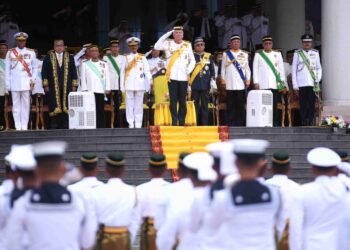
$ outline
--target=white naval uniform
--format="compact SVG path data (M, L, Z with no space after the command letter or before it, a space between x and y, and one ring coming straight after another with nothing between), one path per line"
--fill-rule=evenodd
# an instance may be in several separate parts
M274 74L269 66L259 53L257 52L254 57L253 66L253 76L254 84L259 84L259 88L262 90L267 89L277 89L277 85L276 78ZM284 68L284 64L283 60L282 55L280 52L272 50L272 51L268 53L264 51L263 52L270 60L279 74L282 81L284 82L286 81Z
M340 232L340 239L339 246L338 244L339 249L350 249L350 236L349 238L350 232L350 215L348 212L344 213L343 212L343 217L341 220L341 224L339 234ZM338 178L346 185L348 193L345 198L345 203L346 209L345 207L344 211L350 211L350 178L346 175L342 173L338 175Z
M275 227L280 236L284 226L285 216L282 209L283 205L280 193L278 189L261 183L253 180L249 181L239 181L230 189L226 189L215 193L215 197L208 216L206 235L207 234L209 240L211 235L216 233L220 230L220 237L216 238L217 242L210 241L206 241L207 237L203 237L202 249L217 249L264 250L275 250ZM250 193L245 193L247 189Z
M244 27L241 19L237 17L232 17L230 18L222 18L217 20L216 25L219 27L224 27L224 33L223 40L221 46L221 48L225 49L230 45L231 37L234 35L239 35L241 38L241 46L246 49L247 43L247 35L246 30Z
M138 200L137 207L139 214L139 220L138 224L141 225L142 221L140 221L144 218L149 217L155 219L155 224L157 224L156 220L157 210L157 205L160 198L161 193L164 189L164 188L170 184L170 183L161 178L153 178L148 182L144 183L136 187L137 195Z
M36 190L30 191L16 201L14 208L11 213L6 231L6 250L23 250L23 237L25 236L28 241L26 247L27 250L36 250L40 249L55 250L61 249L72 250L88 249L94 246L97 227L95 214L89 203L80 195L70 192L65 188L56 184L47 183L46 186L55 186L48 192L41 192ZM42 188L37 189L42 191ZM60 202L56 203L58 199Z
M37 64L36 62L37 68L37 76L35 81L35 85L32 91L32 95L39 94L45 95L44 88L43 89L42 74L41 76L43 61L37 59Z
M173 31L169 31L161 37L159 39L153 47L157 50L161 50L165 51L167 59L169 59L173 53L181 48L184 44L188 46L182 50L184 51L179 58L175 62L170 73L170 79L177 81L189 81L189 76L192 72L194 68L196 63L192 49L192 45L186 41L182 41L179 45L172 39L167 39L172 35Z
M111 90L110 83L110 77L107 63L101 60L95 62L91 60L88 60L89 61L84 61L81 66L81 85L82 91L88 91L93 93L104 94L106 90L107 91ZM95 73L87 64L90 61L98 68L98 69L101 74L101 76L104 81L105 85L101 82L100 77L98 77Z
M6 68L5 63L6 65L5 59L0 58L0 96L4 96L6 92L6 88L5 75L5 66Z
M12 50L9 50L6 57L6 87L7 91L11 91L13 106L13 114L16 130L27 130L29 120L30 104L30 86L31 80L34 84L37 76L36 56L34 50L26 48L20 49L17 47L15 48L19 55L21 55L28 66L30 72L32 76L30 77L22 64L17 59Z
M159 228L156 241L157 249L168 250L172 250L178 239L179 243L186 235L188 227L189 219L189 214L192 202L194 197L193 194L193 185L190 179L187 178L180 181L181 183L177 185L175 183L176 188L169 187L171 191L168 194L168 199L166 208L164 221Z
M130 128L142 128L143 112L143 107L144 93L149 91L152 80L152 77L147 60L144 55L137 53L130 53L125 56L126 64L126 69L136 56L140 56L137 62L130 72L128 76L125 76L125 79L121 86L122 91L126 93L126 118Z
M225 51L223 54L223 58L221 68L221 76L224 81L225 79L226 85L226 89L229 90L244 90L246 84L242 79L237 69L229 58ZM234 56L237 61L240 65L245 76L247 81L250 81L251 77L251 71L249 65L249 56L246 52L241 50L235 51L231 50L231 52Z
M118 74L110 60L106 55L105 57L104 55L103 60L107 62L109 71L110 79L110 83L111 89L112 91L121 89L121 86L124 82L124 77L126 65L125 56L119 55L115 57L112 55L113 58L118 66L120 70L120 75L118 75Z
M136 189L132 186L124 183L121 179L117 178L109 179L107 183L92 190L92 195L93 203L95 208L97 220L98 224L102 224L107 227L124 227L128 228L131 236L131 243L135 240L138 227L136 222L137 214L137 200Z
M11 193L14 188L14 184L12 180L4 180L1 186L0 187L0 235L4 235L5 234L8 217L10 210L10 197ZM5 242L4 237L0 237L0 250L5 250Z
M104 184L95 177L84 177L84 178L77 182L68 186L68 189L73 192L78 192L84 194L82 195L86 195L90 196L92 190Z
M345 209L345 205L344 201L347 194L346 185L337 177L319 176L312 182L301 186L301 190L291 211L290 229L289 238L290 250L316 250L314 249L340 250L339 245L339 230Z
M314 85L314 80L313 80L309 71L305 65L301 57L298 52L301 50L299 50L294 53L292 68L292 72L293 86L294 90L298 90L301 87L313 87ZM316 82L319 83L321 81L322 77L322 68L321 66L319 53L317 50L311 49L307 51L303 50L304 53L310 64L312 70L315 74L316 78Z
M255 49L256 45L260 44L262 43L262 39L263 37L268 35L269 33L269 20L267 17L263 16L258 16L254 17L254 16L250 14L243 17L243 23L246 28L248 35L249 36L254 47L253 49Z
M165 69L167 65L166 60L163 59L159 57L153 57L147 60L149 65L150 71L153 77L156 73L158 73L161 69Z

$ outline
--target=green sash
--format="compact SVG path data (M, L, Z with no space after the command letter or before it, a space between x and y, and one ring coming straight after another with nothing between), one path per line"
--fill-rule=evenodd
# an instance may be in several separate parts
M115 60L112 56L113 55L108 55L107 57L110 61L112 64L118 75L119 77L120 75L120 69L117 64Z
M0 66L1 70L5 71L5 60L0 58Z
M279 71L278 73L275 67L271 61L264 52L265 51L260 51L259 53L260 55L265 61L269 67L272 71L276 79L277 84L277 88L279 92L280 91L287 87L283 86L283 81L281 79Z
M316 76L314 71L311 69L311 65L310 65L309 61L303 51L304 50L300 50L299 52L298 50L298 53L302 59L304 64L308 70L314 82L314 86L313 88L314 92L319 92L319 89Z
M100 80L101 84L102 84L104 92L106 89L106 81L104 77L103 78L102 73L91 60L87 61L86 63L89 67L95 74ZM104 95L104 99L107 100L107 98L105 94Z

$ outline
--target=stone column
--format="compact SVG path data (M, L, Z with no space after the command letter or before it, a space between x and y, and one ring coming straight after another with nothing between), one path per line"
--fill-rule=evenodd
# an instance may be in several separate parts
M97 30L98 28L98 43L100 46L104 46L108 45L109 40L108 36L109 28L109 20L110 22L109 13L110 12L109 5L109 0L99 0L97 1L98 7L98 25Z

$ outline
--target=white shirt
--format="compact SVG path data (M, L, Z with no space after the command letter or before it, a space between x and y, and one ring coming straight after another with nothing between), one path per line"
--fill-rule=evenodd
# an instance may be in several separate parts
M294 53L292 68L293 87L296 91L297 90L301 87L306 87L310 86L313 87L314 85L314 80L313 80L309 71L303 61L299 53L300 49ZM321 66L319 53L317 50L311 49L308 51L302 50L308 60L311 67L311 69L314 73L316 77L316 81L317 83L321 81L322 77L322 68Z
M5 68L6 66L5 59L0 58L0 96L4 96L6 91L6 87L5 74Z
M116 57L112 55L113 58L118 66L120 70L120 75L118 75L118 74L110 60L106 55L105 57L104 55L103 60L107 62L109 71L110 78L110 82L111 90L120 90L121 85L124 83L124 77L126 65L125 57L121 55L116 56Z
M36 62L37 68L37 76L35 81L35 85L32 91L32 94L45 94L43 87L42 78L42 74L41 76L43 61L36 59L38 61Z
M166 60L163 59L159 57L153 57L149 59L148 58L148 62L150 69L151 74L154 75L160 71L158 70L165 69L166 69L167 64Z
M262 38L267 35L269 34L269 20L267 17L263 16L257 16L255 17L251 14L249 14L243 17L243 23L247 30L248 36L249 36L254 47L255 49L255 46L262 43Z
M277 89L277 84L276 77L267 63L258 52L255 55L253 63L253 76L254 84L259 84L260 89L264 90L265 89ZM272 51L268 53L264 51L263 52L270 60L279 74L282 81L285 82L286 78L285 77L284 64L282 56L280 52L276 51Z
M19 56L22 56L24 60L27 64L32 77L30 77L27 72L24 68L23 64L18 61L12 50L9 50L6 57L6 77L5 75L6 83L6 89L9 91L26 91L30 90L30 81L35 82L37 75L37 70L36 61L37 63L35 52L31 49L26 48L20 49L17 47L14 49L18 52Z
M95 177L84 177L84 178L77 182L68 186L68 189L73 192L78 192L84 195L91 195L92 190L103 185L104 183L100 181Z
M247 44L247 35L246 30L244 27L241 19L237 17L225 18L225 17L217 20L216 25L219 27L224 27L224 33L223 40L221 46L222 48L226 48L229 46L232 35L239 35L241 38L241 44L243 48L245 48Z
M237 69L229 58L226 52L224 53L223 54L223 58L221 68L221 75L222 79L224 79L226 83L226 89L229 90L244 90L245 88L246 82L243 81ZM231 50L231 52L241 67L242 70L245 76L247 81L250 81L251 76L251 72L250 70L248 57L249 57L248 53L245 52L241 50L235 51Z
M178 45L174 40L167 38L172 35L172 31L169 31L160 38L159 39L154 46L155 49L165 51L168 60L168 64L171 56L174 52L178 50L182 47L183 48L183 52L179 58L175 62L171 70L170 77L171 80L182 81L189 81L189 76L193 70L195 66L196 62L193 54L191 42L183 41Z
M9 215L10 209L10 197L11 193L14 188L14 184L12 180L4 180L1 186L0 187L0 235L4 235L5 233L7 222L6 224ZM6 249L4 243L5 242L4 237L0 237L0 250L4 250Z
M152 76L150 72L149 65L145 56L141 54L137 53L130 53L125 56L126 64L126 69L128 68L129 64L133 61L136 56L138 56L137 62L135 66L133 67L128 75L127 76L125 72L125 78L124 82L121 86L122 91L149 91L152 80Z
M88 91L90 92L104 94L105 92L106 91L111 90L110 86L110 82L108 66L107 63L101 60L95 62L91 60L87 60L82 63L81 68L81 85L82 91ZM88 64L88 62L90 62L95 65L99 72L100 76L97 76L95 72L92 70ZM105 87L100 78L101 76L104 81L105 85Z
M313 182L301 186L301 191L300 191L294 206L291 210L290 231L289 238L290 246L290 250L313 250L318 249L337 250L342 249L338 247L339 241L339 228L345 210L345 206L344 200L347 194L346 185L337 177L318 176Z
M136 221L137 213L136 207L137 203L137 198L136 191L135 187L124 183L121 179L117 178L109 179L107 183L92 190L92 196L93 202L95 209L98 223L103 224L107 227L127 227L131 235L132 243L136 236L138 225L132 223Z

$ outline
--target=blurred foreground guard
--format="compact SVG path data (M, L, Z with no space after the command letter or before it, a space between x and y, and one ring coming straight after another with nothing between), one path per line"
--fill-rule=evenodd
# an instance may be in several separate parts
M44 142L34 145L34 155L37 162L37 173L41 183L40 187L28 192L16 202L15 206L9 221L6 238L7 240L6 249L11 250L23 249L22 247L24 235L28 238L29 245L27 249L31 250L46 249L65 249L78 250L93 247L96 230L96 220L88 203L80 196L69 191L64 187L59 185L59 181L65 171L66 165L63 159L66 147L66 143L62 142Z
M345 199L348 194L347 188L338 176L337 166L341 163L341 159L334 151L327 148L316 148L308 152L307 159L312 168L313 175L317 178L313 182L303 185L299 196L294 205L292 211L290 223L290 250L310 250L317 249L340 250L339 245L340 234L339 230L343 217L343 211L345 211Z

